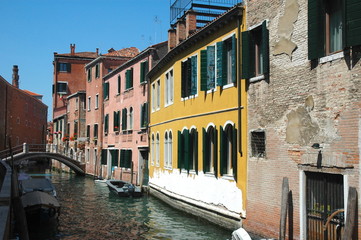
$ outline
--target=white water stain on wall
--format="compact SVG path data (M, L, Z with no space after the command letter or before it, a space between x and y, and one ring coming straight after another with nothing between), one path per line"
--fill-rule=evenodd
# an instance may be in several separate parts
M152 178L150 178L150 183L162 189L165 189L168 193L173 194L182 199L207 208L221 212L234 217L245 216L245 212L242 208L243 204L242 199L242 191L236 186L236 182L221 178L215 178L214 175L206 175L201 171L196 174L184 172L180 173L178 169L177 170L169 171L155 170Z

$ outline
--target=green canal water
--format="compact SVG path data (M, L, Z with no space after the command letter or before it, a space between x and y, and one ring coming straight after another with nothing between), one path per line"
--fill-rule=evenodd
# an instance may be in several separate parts
M79 177L75 175L64 173L51 172L50 177L57 190L58 198L61 205L61 213L59 219L58 234L47 239L119 239L123 240L130 239L164 239L220 240L231 239L231 231L226 230L210 223L186 214L172 208L155 198L150 196L145 196L141 198L120 198L116 195L108 190L105 183L99 183L88 177Z

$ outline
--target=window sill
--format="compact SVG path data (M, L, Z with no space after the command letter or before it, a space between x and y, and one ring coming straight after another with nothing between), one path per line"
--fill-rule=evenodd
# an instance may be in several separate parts
M214 172L207 172L203 175L205 175L205 177L209 177L216 178Z
M229 180L233 180L234 182L234 177L235 176L231 175L225 174L227 175L223 175L222 178L222 179Z
M232 83L222 86L222 89L227 89L233 87L234 87L234 83Z
M172 170L172 167L164 167L165 170Z
M249 81L251 82L249 83L252 83L260 81L265 79L265 76L264 75L260 75L252 78L251 77Z
M319 63L323 64L324 63L330 62L335 60L340 59L344 57L344 52L342 51L340 52L339 52L332 54L328 56L323 57L319 59Z
M147 81L143 81L145 82L141 82L140 85L143 86L141 85L146 85L147 83Z
M173 102L171 102L169 103L164 105L164 107L167 107L173 105Z
M98 110L98 107L96 107L95 110Z
M206 94L210 94L216 92L217 90L216 86L215 88L210 89L206 91Z
M132 88L134 87L132 87L127 89L123 92L125 93L129 92L134 89Z
M189 97L181 98L181 101L186 101L192 99L194 99L198 97L198 92L197 94L188 96Z

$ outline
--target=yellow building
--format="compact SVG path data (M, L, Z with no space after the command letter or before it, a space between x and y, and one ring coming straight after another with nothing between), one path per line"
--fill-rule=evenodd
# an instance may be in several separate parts
M150 82L150 118L149 127L150 145L149 168L149 183L151 193L175 207L204 218L215 223L231 229L237 228L245 216L247 170L246 149L246 95L245 82L240 77L241 40L239 36L244 29L243 5L236 5L206 26L194 32L191 31L193 19L192 12L188 13L184 21L179 21L175 30L170 30L168 44L171 49L168 53L148 74Z

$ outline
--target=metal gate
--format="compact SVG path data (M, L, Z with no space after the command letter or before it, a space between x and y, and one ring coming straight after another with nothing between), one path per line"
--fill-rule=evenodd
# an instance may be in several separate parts
M307 208L307 239L312 240L334 240L341 239L344 228L344 197L343 176L336 174L328 174L322 173L306 172L307 182L306 188Z

